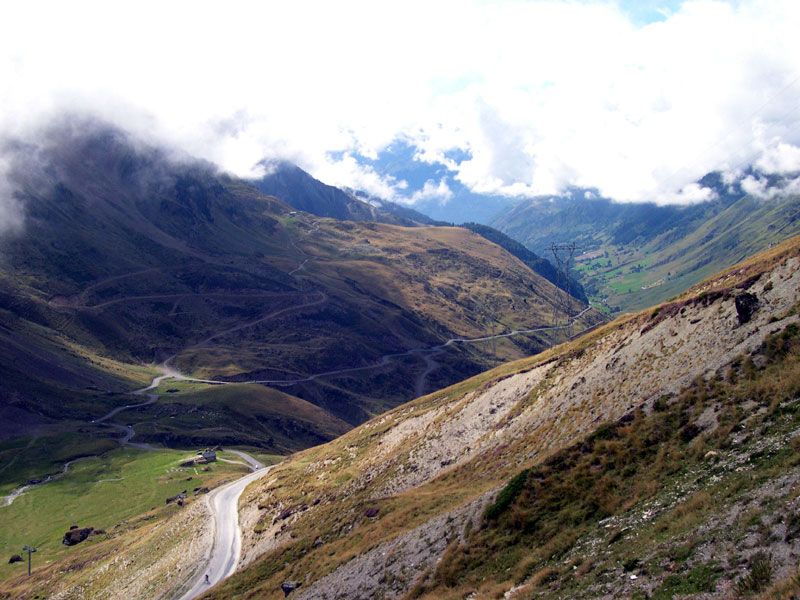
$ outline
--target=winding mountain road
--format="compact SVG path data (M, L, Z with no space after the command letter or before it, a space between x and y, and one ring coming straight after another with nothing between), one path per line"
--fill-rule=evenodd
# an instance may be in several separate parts
M201 595L211 587L234 573L241 556L241 535L238 523L238 500L244 489L252 482L266 475L271 470L244 452L232 451L250 464L253 472L235 481L222 486L214 490L205 498L213 518L214 536L213 546L206 560L180 592L176 600L192 600ZM384 356L378 364L364 367L340 370L314 375L299 381L309 381L321 376L375 368L387 364L391 358L421 353L427 364L427 369L417 383L417 392L421 396L425 376L435 368L436 364L432 357L443 352L445 348L456 343L465 343L488 340L551 329L565 328L571 326L589 307L574 317L565 325L544 327L527 330L521 330L473 339L453 338L440 345L431 348L412 350L407 352Z
M266 475L272 468L265 468L263 464L244 452L231 451L246 460L255 471L232 482L217 488L204 497L212 516L214 533L213 545L206 559L190 580L178 593L177 600L191 600L203 594L211 587L229 576L235 571L241 556L241 536L238 517L238 500L244 489L252 482Z
M157 388L164 379L174 378L177 373L170 369L163 368L164 373L154 378L148 386L131 392L130 393L138 396L147 395L148 399L144 402L117 407L105 415L97 419L92 420L91 422L97 424L105 422L121 412L130 409L149 405L155 403L159 396L156 394L147 394L150 390ZM135 432L132 426L109 422L106 424L123 432L123 436L118 441L120 446L129 446L147 450L156 450L154 446L148 444L129 441L134 437Z
M588 306L571 318L567 323L560 325L552 325L513 331L474 338L451 338L440 344L432 347L412 349L404 352L383 355L376 363L369 365L339 369L317 373L302 378L286 380L275 379L235 382L241 384L258 384L282 387L303 383L311 382L319 378L335 376L376 369L386 366L393 359L418 355L426 362L426 368L414 384L417 397L423 395L426 377L439 365L432 357L443 353L445 349L456 344L475 343L551 330L565 329L573 326L582 315L589 311L592 307ZM218 380L201 380L181 375L173 371L175 378L190 381L218 384L228 384L233 382ZM318 301L305 304L293 308L301 308L323 302L323 299ZM228 330L206 339L201 344L226 333L233 330ZM175 357L173 356L163 363L162 367L167 367L167 363ZM237 330L254 323L235 328ZM282 312L290 309L282 309Z

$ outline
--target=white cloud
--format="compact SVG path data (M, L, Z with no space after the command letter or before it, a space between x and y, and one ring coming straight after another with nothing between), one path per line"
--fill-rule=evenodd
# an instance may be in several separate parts
M767 148L756 164L759 169L767 173L783 173L800 171L800 148L789 144L778 141L774 146Z
M324 182L366 192L370 195L389 200L403 200L396 194L407 188L407 182L390 177L381 176L371 168L362 165L349 153L336 160L321 163L313 172L314 176Z
M794 177L782 178L772 183L765 177L759 176L747 175L740 183L742 189L749 194L763 200L770 200L777 197L792 195L796 195L800 193L800 177Z
M800 129L796 100L800 91L800 4L795 0L685 1L657 22L642 26L631 21L616 2L447 0L432 3L415 0L394 4L365 1L266 3L253 0L226 4L182 1L168 2L5 2L0 11L0 130L10 134L62 109L88 109L116 123L214 161L242 175L252 175L261 158L279 157L293 160L324 181L394 198L410 197L398 181L356 163L354 153L372 156L398 138L415 142L423 160L438 160L457 170L457 180L477 192L518 195L556 192L568 185L597 188L601 194L623 200L687 201L696 192L676 192L712 169L735 170L757 161L762 168L780 170L797 165ZM454 147L469 151L472 158L457 165L443 156Z
M741 181L740 185L745 192L760 199L769 199L775 196L775 188L770 188L767 180L748 175Z
M414 192L411 199L413 204L422 200L437 200L443 205L453 197L453 193L446 182L446 178L443 178L437 183L432 180L427 180L424 184L422 189Z
M700 185L696 183L690 183L673 193L663 193L656 198L657 202L661 204L693 204L710 200L716 197L715 192L711 189Z

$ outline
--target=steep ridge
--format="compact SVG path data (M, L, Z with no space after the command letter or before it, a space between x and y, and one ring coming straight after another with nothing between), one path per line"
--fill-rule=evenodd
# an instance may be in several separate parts
M265 194L279 198L294 208L319 216L352 221L372 221L407 226L418 226L422 224L433 224L431 219L420 213L385 201L377 201L370 203L369 199L362 199L355 193L322 183L297 166L285 161L266 164L268 172L263 178L251 181L252 185Z
M752 574L769 549L770 577L788 577L795 567L791 553L799 551L793 500L800 478L793 449L800 427L796 417L800 279L800 239L795 238L696 287L679 298L652 310L620 319L577 340L530 358L503 366L400 407L361 426L329 444L300 453L275 468L268 478L245 492L241 518L245 535L245 568L205 597L278 598L282 581L298 582L296 598L428 597L432 598L559 597L616 597L633 594L708 591L718 594L756 584Z

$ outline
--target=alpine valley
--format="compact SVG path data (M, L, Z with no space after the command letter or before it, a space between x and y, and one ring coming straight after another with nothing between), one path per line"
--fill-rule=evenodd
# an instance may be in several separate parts
M214 165L153 145L91 119L73 118L53 124L37 143L16 142L4 150L25 223L3 236L0 251L0 494L1 551L10 556L29 543L37 548L30 577L19 560L0 565L0 599L35 598L400 598L455 599L755 597L786 599L800 593L800 239L794 233L793 199L757 202L745 194L666 213L657 226L648 220L656 209L533 201L505 210L492 225L444 226L413 211L324 185L293 165L279 163L262 180L246 181L221 172ZM624 263L665 271L655 305L611 320L587 303ZM581 261L577 275L587 291L541 258L565 233L595 254ZM220 537L224 502L232 512L233 541ZM642 294L610 306L643 307L651 296ZM613 216L584 218L578 212L598 209Z

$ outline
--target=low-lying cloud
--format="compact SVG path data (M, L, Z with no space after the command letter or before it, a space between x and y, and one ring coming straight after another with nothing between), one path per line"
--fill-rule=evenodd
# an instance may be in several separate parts
M516 197L557 192L571 186L597 189L602 195L625 201L687 202L705 199L691 184L710 170L735 171L752 164L777 172L792 171L800 162L800 4L796 0L664 1L664 18L650 23L625 11L626 3L594 1L410 1L393 5L363 1L264 3L253 0L222 10L212 2L136 3L11 3L0 22L0 132L7 134L65 110L86 110L142 136L167 142L243 176L258 176L262 159L283 158L296 163L327 183L361 189L382 197L411 200L426 190L410 189L403 179L361 163L354 156L374 156L400 138L418 146L420 160L437 161L453 169L449 177L475 192ZM14 200L2 199L2 211L15 216ZM447 159L455 149L468 158L457 162Z
M24 218L22 203L18 200L15 187L11 182L9 175L10 167L7 158L0 156L0 236L21 229Z
M800 194L800 177L795 177L783 178L776 182L771 182L768 178L761 176L748 175L741 180L740 185L743 190L750 195L763 200L769 200L783 196Z

